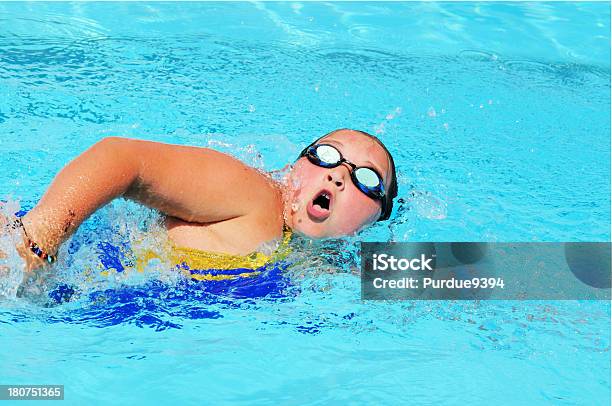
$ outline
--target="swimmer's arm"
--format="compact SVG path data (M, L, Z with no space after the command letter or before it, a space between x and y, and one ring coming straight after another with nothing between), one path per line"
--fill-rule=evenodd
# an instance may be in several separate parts
M205 148L181 146L114 137L110 137L99 142L79 156L60 171L38 204L23 219L23 223L31 239L50 253L55 253L63 241L67 240L83 221L99 208L120 196L135 200L169 215L191 222L214 222L247 215L270 196L268 181L254 169L225 154ZM22 257L33 257L26 249L22 248ZM29 258L36 268L38 258Z

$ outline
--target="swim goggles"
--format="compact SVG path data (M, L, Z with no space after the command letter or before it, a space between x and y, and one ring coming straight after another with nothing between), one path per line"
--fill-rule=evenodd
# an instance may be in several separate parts
M333 168L345 164L349 165L351 169L350 173L352 181L358 189L369 197L376 200L380 200L382 205L382 213L386 213L386 204L384 183L382 178L378 172L372 168L368 167L359 167L344 158L337 148L328 144L317 144L306 147L301 153L300 158L306 156L310 162L318 166L326 168Z

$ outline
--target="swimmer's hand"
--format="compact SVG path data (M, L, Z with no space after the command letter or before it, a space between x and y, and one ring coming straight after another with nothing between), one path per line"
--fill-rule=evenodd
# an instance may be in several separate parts
M19 255L23 258L25 266L24 269L24 278L36 271L41 270L47 267L48 263L37 256L31 251L24 241L24 242L17 245L16 249Z
M49 264L34 254L28 247L24 237L21 243L18 244L15 248L19 255L23 258L25 267L24 268L24 279L25 279L36 270L42 269ZM0 213L0 236L10 233L12 228L8 219L5 215ZM0 264L0 278L4 273L8 273L9 269L7 265ZM7 258L7 254L0 249L0 260Z

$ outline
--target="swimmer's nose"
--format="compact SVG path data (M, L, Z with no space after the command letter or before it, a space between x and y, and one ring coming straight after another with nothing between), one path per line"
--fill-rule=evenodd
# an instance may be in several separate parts
M345 173L348 171L341 169L343 168L342 164L341 166L335 168L327 173L327 180L335 185L339 190L343 190L345 185Z

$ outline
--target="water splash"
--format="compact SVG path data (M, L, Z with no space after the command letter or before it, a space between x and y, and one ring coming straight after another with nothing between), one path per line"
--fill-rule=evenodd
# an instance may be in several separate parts
M20 234L7 224L15 218L15 213L20 212L21 208L17 201L9 200L5 202L0 202L0 300L5 299L14 299L17 295L18 289L24 278L25 265L22 259L16 251L16 247L20 240Z
M444 220L447 216L447 203L443 200L432 193L428 191L412 191L408 200L419 216L431 220Z

